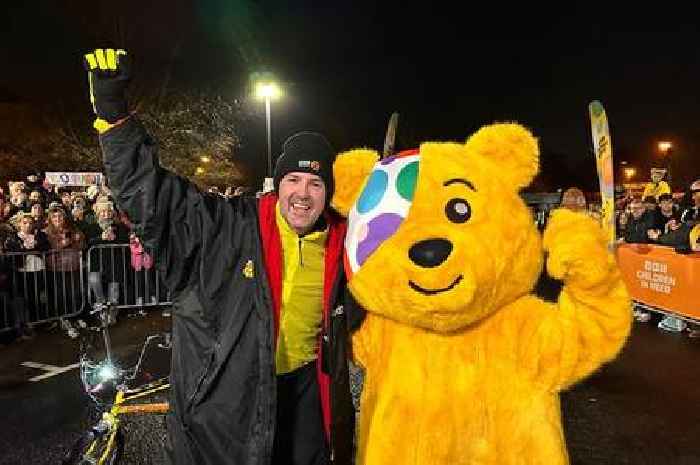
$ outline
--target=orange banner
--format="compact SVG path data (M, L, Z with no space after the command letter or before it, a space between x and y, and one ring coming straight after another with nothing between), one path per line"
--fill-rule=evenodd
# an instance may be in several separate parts
M632 299L647 305L694 319L700 320L700 257L700 253L685 255L676 253L672 248L645 244L624 244L617 247L616 252L619 266Z

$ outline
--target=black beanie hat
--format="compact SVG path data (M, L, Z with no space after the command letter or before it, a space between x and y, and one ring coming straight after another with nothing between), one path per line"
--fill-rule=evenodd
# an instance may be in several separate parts
M334 187L333 180L332 167L335 156L335 152L325 137L318 133L312 132L300 132L289 137L283 144L283 151L277 160L274 172L274 190L278 191L280 180L287 174L291 172L303 172L318 175L325 183L327 200L332 197Z

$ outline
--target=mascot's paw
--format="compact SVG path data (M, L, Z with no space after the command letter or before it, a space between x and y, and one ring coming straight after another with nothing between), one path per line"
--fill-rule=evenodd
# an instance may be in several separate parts
M616 271L614 256L608 252L605 234L597 222L586 214L578 213L565 209L558 209L552 213L545 231L543 241L544 250L548 253L547 264L547 270L551 277L564 281L566 285L586 289L602 284L614 278Z
M338 154L333 165L333 171L335 188L333 197L331 200L331 206L342 215L346 217L360 194L364 186L364 182L380 157L376 151L369 149L356 149Z

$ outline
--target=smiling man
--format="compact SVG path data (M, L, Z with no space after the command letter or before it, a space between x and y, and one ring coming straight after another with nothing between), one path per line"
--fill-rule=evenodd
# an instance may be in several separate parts
M101 49L84 56L107 177L116 202L128 214L143 245L155 251L156 263L173 298L170 412L167 419L168 436L166 448L172 464L351 464L354 412L350 395L346 346L347 331L344 310L338 305L344 286L341 262L345 223L326 206L333 191L332 164L336 154L326 139L318 133L303 132L290 137L285 143L274 172L275 191L257 199L250 196L225 197L202 193L192 184L159 166L156 145L136 117L127 111L125 92L129 77L127 52Z
M323 320L324 274L329 215L323 215L333 189L332 166L334 154L330 144L319 133L303 132L293 136L286 141L275 168L274 183L278 197L275 213L282 252L281 277L281 295L276 298L275 313L277 332L277 344L275 356L278 408L273 463L326 463L328 458L323 429L322 403L328 400L327 392L320 398L317 379L318 337ZM300 456L298 460L286 462L296 454Z
M302 132L291 137L284 143L283 154L279 157L275 168L274 179L275 188L278 193L280 213L294 231L301 236L308 233L314 226L327 205L333 190L332 165L334 155L329 143L319 134L308 132Z

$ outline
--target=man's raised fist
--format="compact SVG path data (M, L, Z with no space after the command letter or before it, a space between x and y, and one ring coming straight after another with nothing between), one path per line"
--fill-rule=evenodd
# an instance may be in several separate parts
M97 49L84 55L84 65L87 71L90 89L90 99L95 113L99 120L103 120L107 123L112 124L128 116L126 89L130 80L129 58L126 51L119 49Z

